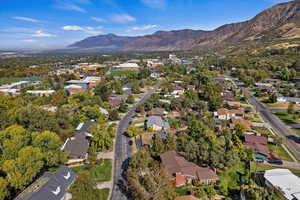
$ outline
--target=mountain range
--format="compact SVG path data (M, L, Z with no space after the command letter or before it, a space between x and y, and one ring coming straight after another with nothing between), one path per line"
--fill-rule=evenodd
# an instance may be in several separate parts
M86 38L67 47L69 51L95 51L99 52L110 51L118 52L135 51L175 51L200 49L245 43L251 43L265 41L275 41L296 39L300 38L300 0L294 0L294 1L278 4L260 13L250 20L238 23L226 24L212 31L196 30L192 30L188 29L171 31L158 31L153 34L149 35L133 37L125 36L118 36L113 34L101 35Z

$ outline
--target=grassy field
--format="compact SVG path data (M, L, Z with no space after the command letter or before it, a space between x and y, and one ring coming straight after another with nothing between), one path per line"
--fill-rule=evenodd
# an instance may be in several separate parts
M281 145L275 146L277 145L273 145L269 144L268 145L269 150L279 157L283 160L289 161L293 161L293 160Z
M224 188L232 188L236 186L238 186L238 184L240 180L240 174L244 174L245 172L245 164L240 162L241 163L237 163L236 165L229 169L219 174L220 182L220 186Z
M281 168L283 167L277 166L279 167L274 167L269 165L263 164L257 164L253 162L251 164L251 170L252 172L257 171L263 171L272 169ZM297 176L300 177L300 170L296 170L291 169L289 170Z
M99 194L100 198L99 200L107 200L109 195L109 189L108 188L104 188L104 189L99 190L100 196Z
M300 136L300 129L294 129L292 130Z
M8 84L21 81L36 81L41 80L40 78L36 78L20 77L2 77L4 78L0 78L0 85Z
M276 112L275 115L279 117L281 120L287 124L295 124L300 123L300 122L297 115L286 113L288 112Z
M131 70L124 71L120 70L120 71L115 70L117 71L112 71L110 75L113 76L126 76L134 74L138 74L140 72L138 71L129 71Z
M272 136L272 134L268 128L260 127L253 127L253 130L257 132L258 133L262 134L264 136Z
M88 166L81 166L73 167L72 169L75 173L79 173L80 171L85 170L89 171L90 175L94 178L96 182L103 182L111 180L112 166L112 161L109 159L105 159L103 160L99 160L97 164L96 165Z

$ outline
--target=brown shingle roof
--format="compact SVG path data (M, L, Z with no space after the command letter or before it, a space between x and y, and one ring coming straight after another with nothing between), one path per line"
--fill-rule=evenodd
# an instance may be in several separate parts
M254 152L257 152L262 154L268 156L270 152L267 146L263 145L264 144L254 143L245 143L245 146L250 148L253 149Z
M174 174L179 173L180 173L185 176L195 179L208 180L206 179L213 180L217 180L218 178L215 172L212 170L208 168L204 168L197 165L195 163L189 162L183 157L178 154L178 153L174 151L170 151L160 155L163 167L169 175L170 176L174 176Z
M265 137L261 136L249 135L245 135L245 142L248 143L257 143L266 145L268 143L268 139Z

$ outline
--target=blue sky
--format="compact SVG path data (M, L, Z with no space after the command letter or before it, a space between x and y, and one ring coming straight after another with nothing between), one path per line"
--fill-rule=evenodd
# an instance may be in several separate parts
M159 30L172 30L188 28L195 29L211 30L221 25L228 23L243 21L251 18L263 10L285 0L1 0L0 15L0 49L11 48L43 49L64 47L74 42L94 35L112 33L120 35L129 35L131 36L149 34Z

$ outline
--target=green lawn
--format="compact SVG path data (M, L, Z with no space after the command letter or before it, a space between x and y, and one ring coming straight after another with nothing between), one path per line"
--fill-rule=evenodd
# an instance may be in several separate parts
M268 145L269 150L278 156L283 160L289 161L293 161L293 160L281 145L275 146L277 145L273 145L269 144Z
M251 170L252 172L257 171L263 171L272 169L281 168L283 168L279 166L277 167L276 167L264 164L257 164L253 162L251 164ZM291 169L289 170L297 176L300 177L300 170L298 170Z
M297 133L300 137L300 129L293 129L295 133Z
M117 70L116 71L112 71L110 75L113 76L127 76L133 74L137 74L140 72L138 71L131 71L129 70L125 71L119 70L121 71Z
M245 174L245 164L241 162L239 163L238 163L234 166L219 174L220 184L221 187L224 188L233 188L237 186L238 186L240 180L240 176L241 174Z
M104 188L104 189L99 190L100 198L99 200L107 200L109 195L109 189L108 188Z
M83 170L87 170L95 180L97 182L103 182L111 180L112 166L112 161L109 159L105 159L103 160L99 160L97 164L95 165L89 166L89 165L73 167L72 170L76 173L78 173Z
M2 77L4 78L0 78L0 85L8 84L21 81L36 81L41 80L40 78L36 78L20 77Z
M272 136L272 135L271 131L267 128L263 127L253 127L252 129L258 133L259 133L264 136Z
M295 124L299 123L299 121L298 116L294 114L290 114L286 112L276 112L275 115L279 117L281 120L287 124Z

